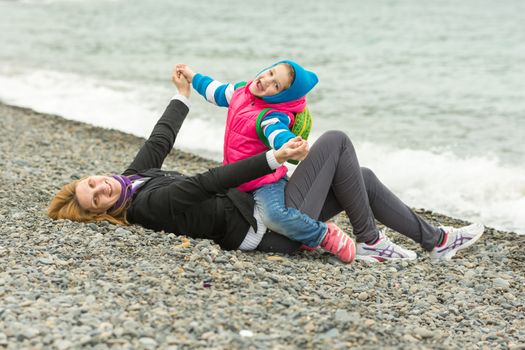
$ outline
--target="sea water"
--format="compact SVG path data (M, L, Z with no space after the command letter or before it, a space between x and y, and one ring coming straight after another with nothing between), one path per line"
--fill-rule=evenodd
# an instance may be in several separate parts
M379 0L371 2L330 0L256 1L248 0L206 1L156 0L48 0L0 1L0 101L147 137L157 119L176 90L169 80L174 63L187 63L195 70L227 83L252 79L261 69L280 59L289 58L297 61L318 74L320 82L307 98L314 117L313 141L325 130L338 129L347 132L355 144L362 165L372 168L383 182L411 206L424 208L502 229L525 233L525 23L525 2L520 0L404 1ZM176 146L220 161L226 109L208 105L194 92L191 111Z

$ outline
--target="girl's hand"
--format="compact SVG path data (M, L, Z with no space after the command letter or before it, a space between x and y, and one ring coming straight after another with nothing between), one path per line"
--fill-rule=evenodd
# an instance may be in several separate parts
M308 154L309 150L309 146L307 141L302 139L300 136L298 136L292 139L291 139L286 143L278 150L274 150L274 155L276 159L279 163L283 163L289 159L298 160L303 160Z
M185 64L178 64L174 67L176 67L177 72L181 73L188 81L191 85L191 83L195 74L195 72Z
M189 98L191 90L191 82L189 82L183 74L178 71L177 66L176 64L173 69L172 76L172 80L173 82L176 86L180 94L185 96Z

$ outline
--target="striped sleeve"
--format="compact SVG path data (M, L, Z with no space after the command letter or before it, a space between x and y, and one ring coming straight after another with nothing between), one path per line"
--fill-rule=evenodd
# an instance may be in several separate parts
M270 147L276 150L280 149L286 142L295 137L295 135L289 130L288 126L290 123L290 119L288 115L284 113L278 112L271 112L262 120L261 125L263 132L269 143Z
M209 102L222 107L228 107L232 96L234 92L234 85L230 84L224 84L210 77L197 73L193 78L192 82L193 88Z

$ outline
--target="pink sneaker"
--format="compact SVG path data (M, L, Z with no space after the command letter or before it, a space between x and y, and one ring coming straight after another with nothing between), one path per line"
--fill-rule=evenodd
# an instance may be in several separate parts
M330 252L339 258L342 262L348 263L352 262L355 258L356 254L356 247L355 242L336 225L333 223L328 223L328 229L326 234L321 244L321 247Z

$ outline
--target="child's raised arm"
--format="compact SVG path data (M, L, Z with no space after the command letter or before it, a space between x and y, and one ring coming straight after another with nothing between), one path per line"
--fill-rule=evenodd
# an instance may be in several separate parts
M236 86L230 83L225 84L219 81L215 80L211 77L196 73L189 67L185 64L177 64L176 67L177 71L185 77L192 85L195 90L209 102L218 106L224 107L228 107L232 96L235 90Z
M177 73L179 73L183 75L189 83L192 83L193 77L195 76L195 72L188 66L185 64L176 64L175 68Z

